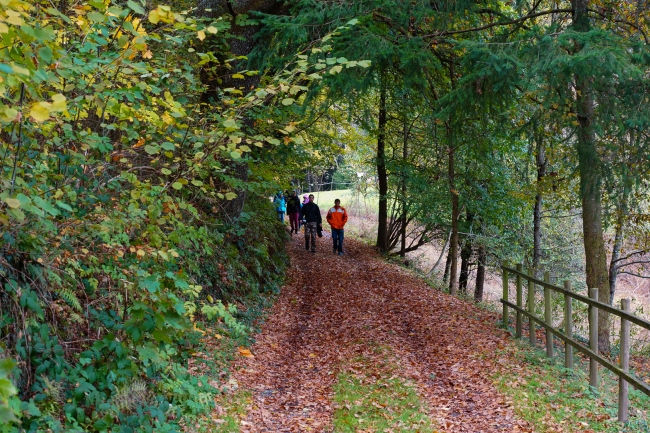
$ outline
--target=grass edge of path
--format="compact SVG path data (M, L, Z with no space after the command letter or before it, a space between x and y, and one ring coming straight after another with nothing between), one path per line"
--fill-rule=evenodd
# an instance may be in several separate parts
M333 392L334 413L332 420L332 431L338 433L375 432L409 432L432 433L436 432L426 404L419 395L415 383L404 376L394 359L390 348L375 344L372 348L373 357L359 356L343 365L332 388Z

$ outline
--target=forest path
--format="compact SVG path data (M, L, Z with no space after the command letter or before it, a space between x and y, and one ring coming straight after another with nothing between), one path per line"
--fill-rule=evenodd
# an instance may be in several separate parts
M253 398L241 427L244 432L333 432L332 420L335 409L351 409L354 402L333 403L334 391L339 375L346 372L366 382L374 382L383 374L402 377L411 384L426 407L437 432L495 432L531 431L525 422L518 420L503 396L495 390L489 377L499 362L499 348L505 345L505 333L495 327L497 316L433 289L406 270L386 262L370 247L346 238L346 255L341 257L333 254L329 233L319 240L316 254L305 251L303 235L294 235L288 246L291 261L287 282L251 350L255 357L238 359L234 376L241 386L253 391ZM373 402L387 419L392 411ZM392 369L381 371L389 355ZM421 431L406 428L398 422L396 431ZM375 431L369 428L348 431Z

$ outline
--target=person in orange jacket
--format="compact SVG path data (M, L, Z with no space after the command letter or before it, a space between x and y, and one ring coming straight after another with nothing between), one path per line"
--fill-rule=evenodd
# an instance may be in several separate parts
M343 254L344 226L348 219L347 211L340 204L340 200L336 199L334 203L334 207L330 208L326 218L331 227L331 231L333 242L333 252L341 257Z

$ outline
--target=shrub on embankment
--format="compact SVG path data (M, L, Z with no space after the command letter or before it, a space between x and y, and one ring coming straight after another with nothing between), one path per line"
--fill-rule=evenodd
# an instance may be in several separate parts
M237 300L277 289L285 261L281 246L286 235L275 221L271 205L260 195L265 186L237 178L237 171L246 171L253 149L264 148L265 137L250 138L261 130L242 132L243 118L265 99L240 94L205 103L201 76L231 57L224 46L230 24L225 20L194 18L160 5L146 12L140 2L84 2L71 6L61 1L58 11L47 1L12 0L0 6L0 107L0 151L3 163L0 178L0 402L0 432L37 431L175 431L181 418L197 416L213 407L215 388L188 372L188 358L201 341L196 326L201 319L241 338L247 331L235 306ZM238 200L236 191L248 191L245 206L230 212L229 204ZM208 38L213 45L199 47Z
M227 298L231 301L266 291L276 291L285 260L280 247L286 234L274 221L272 209L264 199L248 200L247 211L256 213L254 218L245 217L230 225L218 225L219 221L204 214L188 220L170 210L171 202L152 192L140 194L137 202L146 196L147 206L137 205L129 192L123 189L120 194L105 197L111 204L110 210L102 207L102 218L83 205L56 217L31 220L29 225L16 225L5 232L5 245L1 252L3 283L0 293L0 357L18 359L13 376L20 393L8 402L20 422L0 427L0 431L18 431L19 426L28 431L152 431L174 431L175 420L211 409L216 391L188 373L186 360L198 341L194 322L200 318L221 321L230 332L241 336L247 330L236 317L235 304L224 306L219 299ZM162 217L168 221L162 228L157 224Z

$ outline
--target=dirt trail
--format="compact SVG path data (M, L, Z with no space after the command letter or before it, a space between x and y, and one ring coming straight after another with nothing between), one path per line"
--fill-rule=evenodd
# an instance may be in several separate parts
M517 419L503 397L492 386L489 376L498 360L494 353L504 344L505 334L494 327L497 317L432 289L403 269L385 262L369 247L346 239L346 256L333 255L329 238L320 238L316 254L305 252L302 236L294 236L288 247L291 259L288 281L253 347L254 358L240 359L235 376L241 386L252 389L254 394L248 417L242 424L242 432L331 432L332 404L332 386L342 368L358 355L373 357L371 346L379 344L389 347L407 376L417 384L418 391L430 410L430 415L442 432L495 432L531 431L524 422Z

